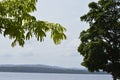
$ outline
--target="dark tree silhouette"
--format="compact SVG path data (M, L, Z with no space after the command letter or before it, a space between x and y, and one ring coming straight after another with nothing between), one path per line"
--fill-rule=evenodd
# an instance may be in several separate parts
M85 22L89 23L90 28L86 30L81 32L80 37L81 42L78 48L78 50L80 53L84 58L82 64L83 66L87 67L89 71L98 71L102 70L107 72L111 74L112 75L114 80L120 78L120 0L100 0L97 2L92 2L89 4L89 8L90 8L89 12L81 17L81 21L85 21Z

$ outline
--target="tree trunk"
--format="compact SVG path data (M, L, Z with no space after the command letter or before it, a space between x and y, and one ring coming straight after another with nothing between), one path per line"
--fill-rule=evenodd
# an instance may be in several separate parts
M118 80L115 78L113 78L113 80Z
M117 80L117 78L115 77L113 77L113 80Z

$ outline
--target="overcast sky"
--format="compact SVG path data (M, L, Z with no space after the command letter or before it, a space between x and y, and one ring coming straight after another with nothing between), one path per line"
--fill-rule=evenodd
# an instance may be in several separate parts
M38 0L37 7L37 11L33 13L39 20L43 20L51 22L59 23L64 26L67 30L66 34L67 36L67 40L63 41L62 42L60 45L54 45L53 41L49 38L49 36L45 38L44 42L41 43L36 41L37 40L33 38L32 40L26 42L25 46L23 47L15 46L17 47L12 48L11 45L11 40L8 39L1 36L0 37L0 64L43 64L55 66L68 67L72 67L83 68L80 64L82 60L82 56L77 52L77 48L80 42L78 38L81 31L88 28L88 25L85 23L80 22L80 16L88 12L88 3L96 0Z

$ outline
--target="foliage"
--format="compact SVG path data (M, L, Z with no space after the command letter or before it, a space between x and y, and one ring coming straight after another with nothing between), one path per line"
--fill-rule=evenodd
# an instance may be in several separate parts
M89 11L88 13L82 16L81 17L81 21L85 21L85 22L89 23L90 28L81 32L80 37L81 42L78 48L78 50L83 57L84 55L84 58L82 64L83 66L87 67L89 71L98 71L102 70L112 74L114 78L120 78L120 1L118 0L99 0L98 3L94 2L91 2L89 5L90 10Z
M61 41L62 40L66 39L66 37L64 33L67 30L59 24L57 23L52 23L45 21L36 20L36 18L30 14L35 11L36 11L36 4L37 0L3 0L1 1L0 2L0 34L4 35L5 36L9 36L10 39L14 39L13 43L12 41L12 46L14 46L18 43L20 46L24 46L25 40L29 40L33 37L35 36L36 37L38 41L43 41L46 36L46 32L50 32L51 33L51 37L53 40L55 44L59 44Z

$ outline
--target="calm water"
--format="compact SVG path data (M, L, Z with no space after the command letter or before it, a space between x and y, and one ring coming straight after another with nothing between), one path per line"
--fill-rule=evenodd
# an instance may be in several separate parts
M112 77L109 75L103 75L99 74L101 75L86 74L54 74L44 73L46 74L42 73L5 73L1 72L0 75L0 80L112 80Z

